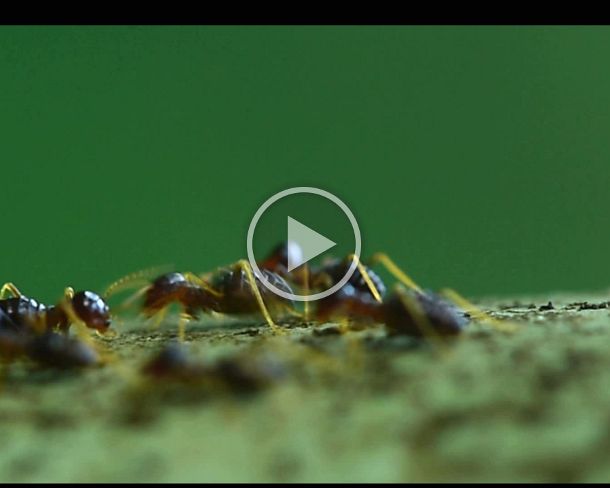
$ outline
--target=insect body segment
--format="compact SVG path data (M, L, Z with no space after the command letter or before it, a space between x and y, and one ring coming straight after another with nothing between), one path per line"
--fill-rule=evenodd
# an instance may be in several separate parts
M459 334L472 318L501 328L501 324L487 315L459 297L456 292L437 294L423 289L418 285L384 253L375 253L370 260L363 262L353 254L341 259L330 259L314 267L305 263L289 271L288 262L302 262L303 251L296 242L285 242L275 247L267 258L257 263L259 270L255 275L248 261L242 260L204 275L188 273L168 273L160 276L139 290L133 297L144 296L142 311L148 317L157 316L159 324L170 304L177 303L182 309L179 325L179 338L184 339L185 323L203 313L217 313L235 316L261 314L276 334L284 331L276 325L273 317L296 315L307 320L309 316L309 302L305 301L303 314L298 312L293 302L272 292L261 281L266 281L288 294L293 294L293 288L315 293L322 292L340 283L350 268L356 268L338 291L312 303L312 317L318 322L336 321L340 322L383 323L390 333L414 336L449 336ZM381 276L371 267L378 263L399 282L390 293ZM125 286L130 280L129 276L119 280L109 287L108 292ZM130 277L141 278L142 273L135 273Z
M329 289L343 278L351 266L356 262L356 268L347 282L356 289L371 294L377 301L381 301L385 290L385 285L377 274L367 266L360 262L357 256L350 255L343 259L332 259L315 268L304 265L298 267L289 272L287 264L289 253L302 253L296 242L287 242L276 246L268 257L257 265L260 269L274 272L300 288L308 291L319 292Z
M469 322L468 316L452 303L432 292L407 292L397 288L382 305L383 313L383 321L391 333L422 337L433 335L447 336L456 335L462 332Z
M146 288L144 297L143 310L146 316L151 316L173 303L180 303L187 314L193 317L197 317L200 312L218 311L218 304L215 296L192 279L186 274L178 273L169 273L160 276L152 282L150 286Z
M95 349L85 342L65 335L54 332L46 332L34 337L25 344L24 351L29 358L44 366L62 369L78 368L97 365L101 360L99 354Z
M320 322L348 319L358 322L383 323L392 334L400 334L420 337L434 334L446 336L459 334L468 322L466 316L454 305L431 292L425 293L414 292L397 289L390 294L380 303L364 292L357 289L352 284L347 284L336 293L319 301L316 310L316 319Z
M20 293L13 284L7 283L2 288L2 296L6 295L7 290L15 296L0 299L0 309L10 321L9 327L30 329L38 333L58 329L65 332L75 322L82 324L101 333L107 332L110 327L110 311L108 306L100 296L91 291L80 291L76 293L70 288L66 288L63 299L57 305L48 306L41 303Z
M276 332L282 332L273 319L271 313L282 314L294 312L292 303L271 293L254 274L247 261L242 260L232 265L220 268L204 277L189 273L168 273L160 276L136 292L134 297L144 296L141 309L145 316L150 317L156 316L159 325L171 303L179 304L182 310L179 325L179 338L183 341L187 322L198 317L202 313L219 313L229 315L246 315L261 314L272 329ZM293 290L282 277L272 272L266 271L265 278L290 294ZM115 288L113 283L108 290ZM122 287L125 280L121 278Z
M230 314L250 314L259 312L260 308L255 296L255 291L247 272L243 265L236 266L220 269L212 278L212 286L220 292L219 307L219 312ZM280 297L261 284L260 279L254 275L255 286L264 302L267 309L272 312L281 312L293 309L293 302ZM263 277L277 288L288 293L293 293L289 284L278 274L266 270L262 270Z
M9 363L18 358L26 358L44 367L62 369L77 368L96 365L101 362L100 356L95 348L89 343L49 329L40 331L30 326L33 322L23 322L24 314L32 309L41 314L42 307L33 307L37 302L24 297L8 299L14 303L19 300L22 310L16 312L6 305L8 300L0 302L4 306L0 308L0 359L5 363ZM40 315L33 315L34 319L40 318Z
M365 264L360 262L357 257L352 255L342 259L333 259L310 269L308 285L314 291L326 290L340 281L355 260L357 266L347 282L337 292L315 302L314 316L318 322L339 321L349 320L358 322L383 323L391 334L401 334L413 336L450 335L459 334L468 323L468 315L454 305L454 300L447 300L435 293L423 290L384 253L377 253ZM268 258L259 263L263 267L284 273L287 279L302 287L302 277L287 272L285 265L289 250L289 244L285 243L276 247ZM396 287L389 295L382 278L370 267L378 262L401 283L403 287Z
M47 315L48 310L46 306L33 299L21 295L19 296L0 300L0 310L4 313L0 318L0 323L3 329L9 329L16 332L21 331L25 328L40 332L47 329Z
M356 292L372 296L376 301L381 302L386 292L386 286L377 273L367 266L361 263L356 257L352 255L344 259L336 259L326 263L320 267L312 271L313 280L312 284L317 290L322 283L327 288L339 282L348 271L354 259L356 260L357 266L347 282Z
M243 352L220 359L213 363L204 362L195 359L190 355L185 347L179 343L170 343L157 353L144 364L141 370L144 376L154 383L179 384L204 387L204 390L215 391L223 390L228 393L240 394L254 392L270 385L283 377L286 373L286 365L272 354L263 352Z

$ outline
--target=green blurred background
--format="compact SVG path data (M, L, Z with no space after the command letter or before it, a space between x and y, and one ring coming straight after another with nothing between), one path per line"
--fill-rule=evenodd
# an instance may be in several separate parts
M245 256L245 233L252 214L267 197L288 186L315 185L338 194L355 212L363 233L365 254L381 248L391 254L421 283L431 287L452 286L469 295L604 289L610 284L608 211L610 200L610 28L600 27L131 27L0 27L0 132L2 152L2 245L0 280L12 280L28 294L52 301L69 285L98 289L125 273L152 265L172 263L179 269L206 270Z

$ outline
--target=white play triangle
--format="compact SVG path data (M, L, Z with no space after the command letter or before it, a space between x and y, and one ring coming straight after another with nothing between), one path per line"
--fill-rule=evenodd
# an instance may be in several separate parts
M296 253L288 253L288 270L289 272L336 245L336 243L325 237L307 226L288 216L287 231L288 229L288 242L296 242L302 250L302 254Z

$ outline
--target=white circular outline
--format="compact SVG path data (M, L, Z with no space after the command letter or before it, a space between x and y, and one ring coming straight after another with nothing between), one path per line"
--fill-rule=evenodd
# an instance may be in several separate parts
M354 254L359 261L361 250L361 236L359 227L354 215L344 202L334 195L324 190L313 187L294 187L278 192L264 202L256 212L250 223L247 234L247 256L253 271L257 277L267 289L280 296L289 300L300 301L315 301L326 297L336 292L346 284L356 270L357 264L357 260L352 260L352 263L343 278L329 289L321 292L310 295L299 295L288 293L280 289L268 281L263 275L254 258L252 242L254 234L255 228L263 213L275 202L287 196L298 193L306 193L313 194L324 197L338 206L345 213L353 228L355 240L355 250Z

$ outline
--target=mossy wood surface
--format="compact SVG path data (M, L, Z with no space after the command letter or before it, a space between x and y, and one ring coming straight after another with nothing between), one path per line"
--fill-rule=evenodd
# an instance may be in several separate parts
M122 324L120 337L104 343L122 359L118 367L110 366L78 373L41 372L16 363L7 369L0 396L0 481L446 481L609 481L610 473L610 293L590 295L559 295L485 300L480 304L499 318L507 317L522 325L519 331L510 335L473 323L462 337L438 347L428 342L387 336L381 326L339 334L336 325L289 324L285 337L273 337L265 326L213 320L190 325L186 338L193 355L207 362L258 349L279 359L286 375L259 392L238 396L219 389L145 384L135 373L138 366L176 334L175 320L169 318L159 331L150 331L142 323Z

